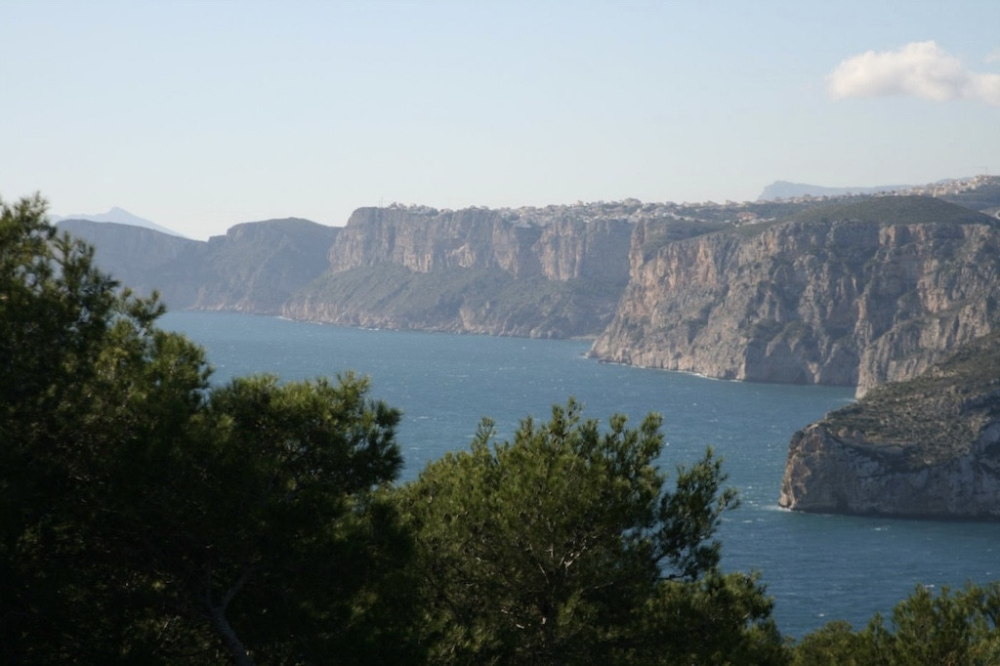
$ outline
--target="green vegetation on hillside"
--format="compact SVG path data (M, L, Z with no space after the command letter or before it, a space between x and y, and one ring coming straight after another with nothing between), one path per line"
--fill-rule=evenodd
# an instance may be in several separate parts
M985 425L1000 419L1000 333L993 333L962 347L952 355L926 372L908 381L889 383L873 388L859 401L828 414L823 422L832 433L860 433L866 441L891 450L898 465L909 469L940 463L966 453Z
M968 208L933 197L908 195L906 196L876 196L852 198L845 202L839 200L798 213L788 219L805 222L826 220L835 221L852 221L885 224L923 224L936 223L959 224L997 224L996 220Z
M695 220L682 220L667 218L646 222L643 231L642 255L645 260L650 259L659 248L667 244L721 230L730 228L730 223Z
M568 337L580 331L595 335L611 319L622 285L580 278L563 281L549 280L542 276L518 278L500 269L454 269L418 273L396 264L385 263L326 275L316 280L295 295L287 310L294 315L308 304L334 303L342 323L352 324L370 322L374 325L429 330L464 330L461 320L464 312L483 325L522 335L537 329L553 337Z

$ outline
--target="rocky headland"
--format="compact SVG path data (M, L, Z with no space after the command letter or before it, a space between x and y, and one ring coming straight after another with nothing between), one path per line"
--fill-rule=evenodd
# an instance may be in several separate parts
M791 441L779 502L782 507L802 511L926 518L1000 519L1000 333L993 333L962 347L958 352L911 380L877 386L859 401L827 415L824 419L796 433Z

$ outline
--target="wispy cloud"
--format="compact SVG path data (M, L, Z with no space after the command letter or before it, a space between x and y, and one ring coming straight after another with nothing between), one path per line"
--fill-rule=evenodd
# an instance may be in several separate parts
M893 51L869 51L842 61L827 78L828 91L834 99L899 95L938 101L969 99L1000 107L1000 74L979 73L968 70L959 59L947 53L933 41L911 43Z

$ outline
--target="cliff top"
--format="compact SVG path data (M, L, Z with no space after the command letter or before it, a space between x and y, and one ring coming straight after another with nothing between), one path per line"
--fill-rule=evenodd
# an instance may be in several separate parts
M976 340L914 379L902 382L884 384L873 389L857 402L827 415L819 424L844 442L875 453L897 458L901 466L911 468L940 463L967 452L980 435L984 427L1000 418L1000 330Z
M890 191L841 193L768 200L717 203L712 201L698 203L644 202L633 198L616 201L602 201L492 209L474 206L458 210L433 208L429 206L394 203L383 208L360 208L354 214L376 210L384 210L427 218L476 212L497 215L506 222L519 226L543 226L566 219L586 222L611 220L637 223L654 221L678 223L708 223L699 233L706 233L724 228L743 229L751 233L773 223L795 219L806 221L826 219L885 223L889 224L938 222L985 223L997 217L975 213L1000 207L1000 176L977 176Z
M842 220L886 224L915 224L938 223L969 224L1000 224L996 219L963 206L926 195L887 195L867 197L845 201L838 201L813 208L796 214L793 219L801 221L830 220Z

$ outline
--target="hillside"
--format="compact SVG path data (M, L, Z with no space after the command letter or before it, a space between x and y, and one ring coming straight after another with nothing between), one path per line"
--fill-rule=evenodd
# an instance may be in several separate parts
M58 227L94 245L96 263L139 294L147 295L156 289L169 308L234 310L264 314L279 314L281 306L294 292L322 273L327 265L327 252L339 230L304 220L291 218L234 225L225 236L212 237L208 242L190 240L135 226L77 220L60 221Z
M210 278L206 243L137 226L86 220L71 219L59 222L58 228L93 245L95 249L95 260L101 268L113 274L116 279L139 294L147 295L158 289L164 302L171 308L182 309L189 307L196 301L199 290Z
M191 309L232 310L268 314L279 314L285 302L298 290L322 273L327 268L327 252L341 230L298 218L288 218L239 224L230 228L225 235L209 238L205 252L205 260L208 277L199 289L196 299L187 307Z

